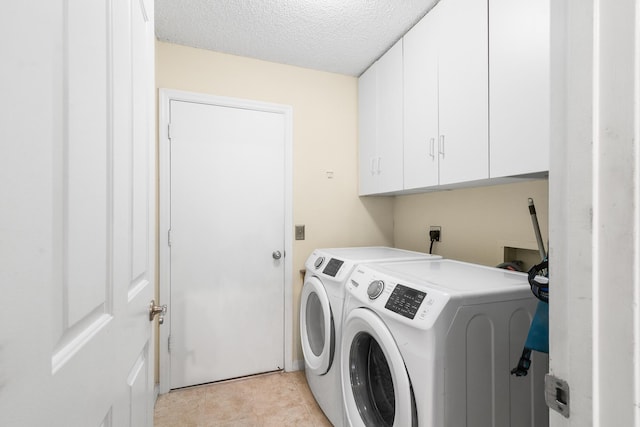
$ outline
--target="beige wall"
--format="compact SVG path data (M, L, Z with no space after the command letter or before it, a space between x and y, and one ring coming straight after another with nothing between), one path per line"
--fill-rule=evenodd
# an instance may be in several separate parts
M357 78L229 55L167 43L156 42L156 84L158 88L166 88L289 105L293 107L293 224L306 224L306 240L293 242L293 276L294 326L293 335L294 361L302 359L299 341L298 321L299 301L302 280L299 271L313 248L325 247L375 245L393 245L392 198L374 198L358 199L357 194ZM333 171L333 179L327 179L326 171Z
M306 241L293 241L294 361L302 361L298 325L299 299L303 279L298 273L312 249L322 247L385 245L428 252L428 226L436 225L442 226L442 242L434 244L434 252L450 258L494 266L502 261L504 246L537 249L527 205L527 197L535 200L542 231L546 245L548 209L548 180L542 180L513 184L394 197L357 197L357 78L229 55L166 43L156 42L156 83L158 87L290 105L293 109L293 224L306 224ZM333 179L327 179L326 171L333 171Z
M537 250L537 244L528 208L527 198L533 197L545 246L548 251L548 180L539 180L520 183L439 192L396 197L394 211L394 239L396 247L426 252L429 247L428 229L430 225L442 226L442 241L434 244L434 252L448 258L494 266L503 261L503 246Z

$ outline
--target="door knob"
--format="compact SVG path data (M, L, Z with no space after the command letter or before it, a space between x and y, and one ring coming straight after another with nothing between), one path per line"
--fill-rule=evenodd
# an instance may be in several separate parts
M160 306L155 304L155 300L152 299L149 306L149 320L152 322L156 315L160 314L159 319L158 317L159 324L163 324L164 320L164 315L166 314L167 310L167 305L165 304Z
M272 253L272 257L277 260L281 258L282 256L281 252L279 251L275 251Z

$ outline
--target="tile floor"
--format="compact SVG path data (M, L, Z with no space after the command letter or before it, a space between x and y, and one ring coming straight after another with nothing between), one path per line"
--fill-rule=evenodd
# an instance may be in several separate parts
M159 397L155 406L154 427L208 427L213 426L236 427L280 427L291 426L310 427L331 426L315 401L306 381L303 371L285 373L279 372L172 391Z

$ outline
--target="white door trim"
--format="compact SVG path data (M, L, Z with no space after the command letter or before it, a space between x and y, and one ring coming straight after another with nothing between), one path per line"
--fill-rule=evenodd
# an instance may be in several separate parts
M170 264L168 240L168 232L170 224L170 183L169 179L170 165L170 150L168 130L169 126L169 105L172 100L246 109L283 114L286 124L285 137L285 225L284 246L285 250L284 265L284 347L283 351L285 372L295 370L292 351L293 330L292 325L292 289L293 269L292 230L293 226L292 209L292 135L293 111L291 106L181 91L161 88L158 95L159 115L158 123L159 183L159 228L158 232L159 256L159 302L164 304L170 301ZM170 360L168 348L168 342L171 323L171 307L169 306L164 325L160 326L159 339L159 393L169 392L170 382Z

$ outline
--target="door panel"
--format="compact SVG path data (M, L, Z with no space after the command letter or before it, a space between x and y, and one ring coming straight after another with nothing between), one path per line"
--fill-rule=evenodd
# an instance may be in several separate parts
M146 344L145 346L131 369L127 377L128 395L127 403L130 409L129 416L129 423L125 424L131 426L149 426L149 418L153 418L147 407L145 396L148 391L149 378L152 371L150 368L150 359L149 348Z
M439 3L434 11L438 13L440 25L439 78L439 130L442 138L439 176L441 185L489 178L488 111L488 21L487 2L471 0L448 0Z
M489 12L490 76L490 174L492 178L545 171L549 171L550 107L550 43L551 1L536 2L505 0L492 0Z
M58 157L59 189L63 197L58 206L58 247L62 267L57 285L64 302L59 308L57 317L61 322L61 334L56 345L58 352L75 352L82 341L77 339L97 322L105 322L110 315L110 303L112 292L107 273L109 266L108 250L113 238L111 229L112 189L108 184L108 171L112 168L113 136L96 130L111 128L110 116L106 113L114 96L106 84L112 77L111 64L107 63L107 55L94 55L96 60L86 64L86 50L105 53L111 44L110 31L106 17L109 12L103 2L99 8L89 2L68 2L66 12L66 37L64 41L66 48L63 65L68 74L67 91L62 101L65 141ZM81 38L83 43L73 42Z
M2 193L6 203L0 214L1 233L0 258L6 263L0 270L3 296L7 301L0 319L4 325L15 325L0 332L0 425L111 426L152 426L153 380L149 354L153 344L147 309L153 294L154 272L153 241L155 194L152 188L154 145L150 114L153 110L153 1L145 3L151 9L143 12L139 1L51 1L36 7L18 2L8 11L21 47L4 58L13 85L22 89L7 93L3 102L10 101L12 116L8 139L13 142L2 147ZM145 111L146 119L132 117L133 89ZM38 23L28 27L28 36L18 27L26 22ZM139 75L138 86L133 88L132 68ZM141 134L133 132L134 126L144 130ZM145 54L134 58L134 50ZM135 273L133 260L139 260ZM131 190L138 181L136 193Z
M153 53L153 49L149 49L148 44L149 36L153 37L154 32L153 23L149 17L153 15L153 1L143 1L129 0L131 4L131 18L133 22L131 33L132 44L130 54L133 65L131 79L132 132L135 141L154 139L155 115L154 104L148 102L149 80L149 73L155 73ZM135 174L139 170L146 170L150 168L149 161L155 161L154 156L149 156L151 148L148 144L134 144L130 148L132 156L132 164L131 201L132 207L131 242L133 255L131 269L131 289L137 285L149 267L147 254L149 250L149 235L148 218L150 214L148 205L146 205L146 195L156 177L146 174Z
M113 413L113 426L151 426L153 422L154 350L155 344L148 316L149 303L155 296L155 183L154 86L154 55L153 1L128 0L123 6L123 23L128 21L128 32L118 26L118 35L129 40L121 56L116 56L117 63L131 70L127 75L126 82L116 94L127 107L123 113L113 113L118 123L117 143L114 153L114 176L115 186L117 245L114 245L114 258L118 269L113 273L116 279L118 303L115 314L119 320L117 358L119 386L117 394L120 405Z
M362 74L358 80L358 116L359 138L358 150L359 166L359 194L362 195L374 194L377 190L378 176L375 166L377 154L377 92L377 63L374 63L369 69Z
M171 388L180 387L280 369L284 368L284 259L271 256L274 251L284 252L284 176L285 116L279 113L171 100L170 106L171 126L171 355Z
M438 50L437 43L439 42L437 8L431 11L404 36L404 66L403 70L404 88L404 189L411 189L438 185L438 158L437 152L438 130Z
M376 82L377 87L376 110L376 125L377 133L376 148L378 157L376 166L379 176L376 191L381 193L400 190L403 188L403 89L403 65L402 40L400 40L378 60Z

